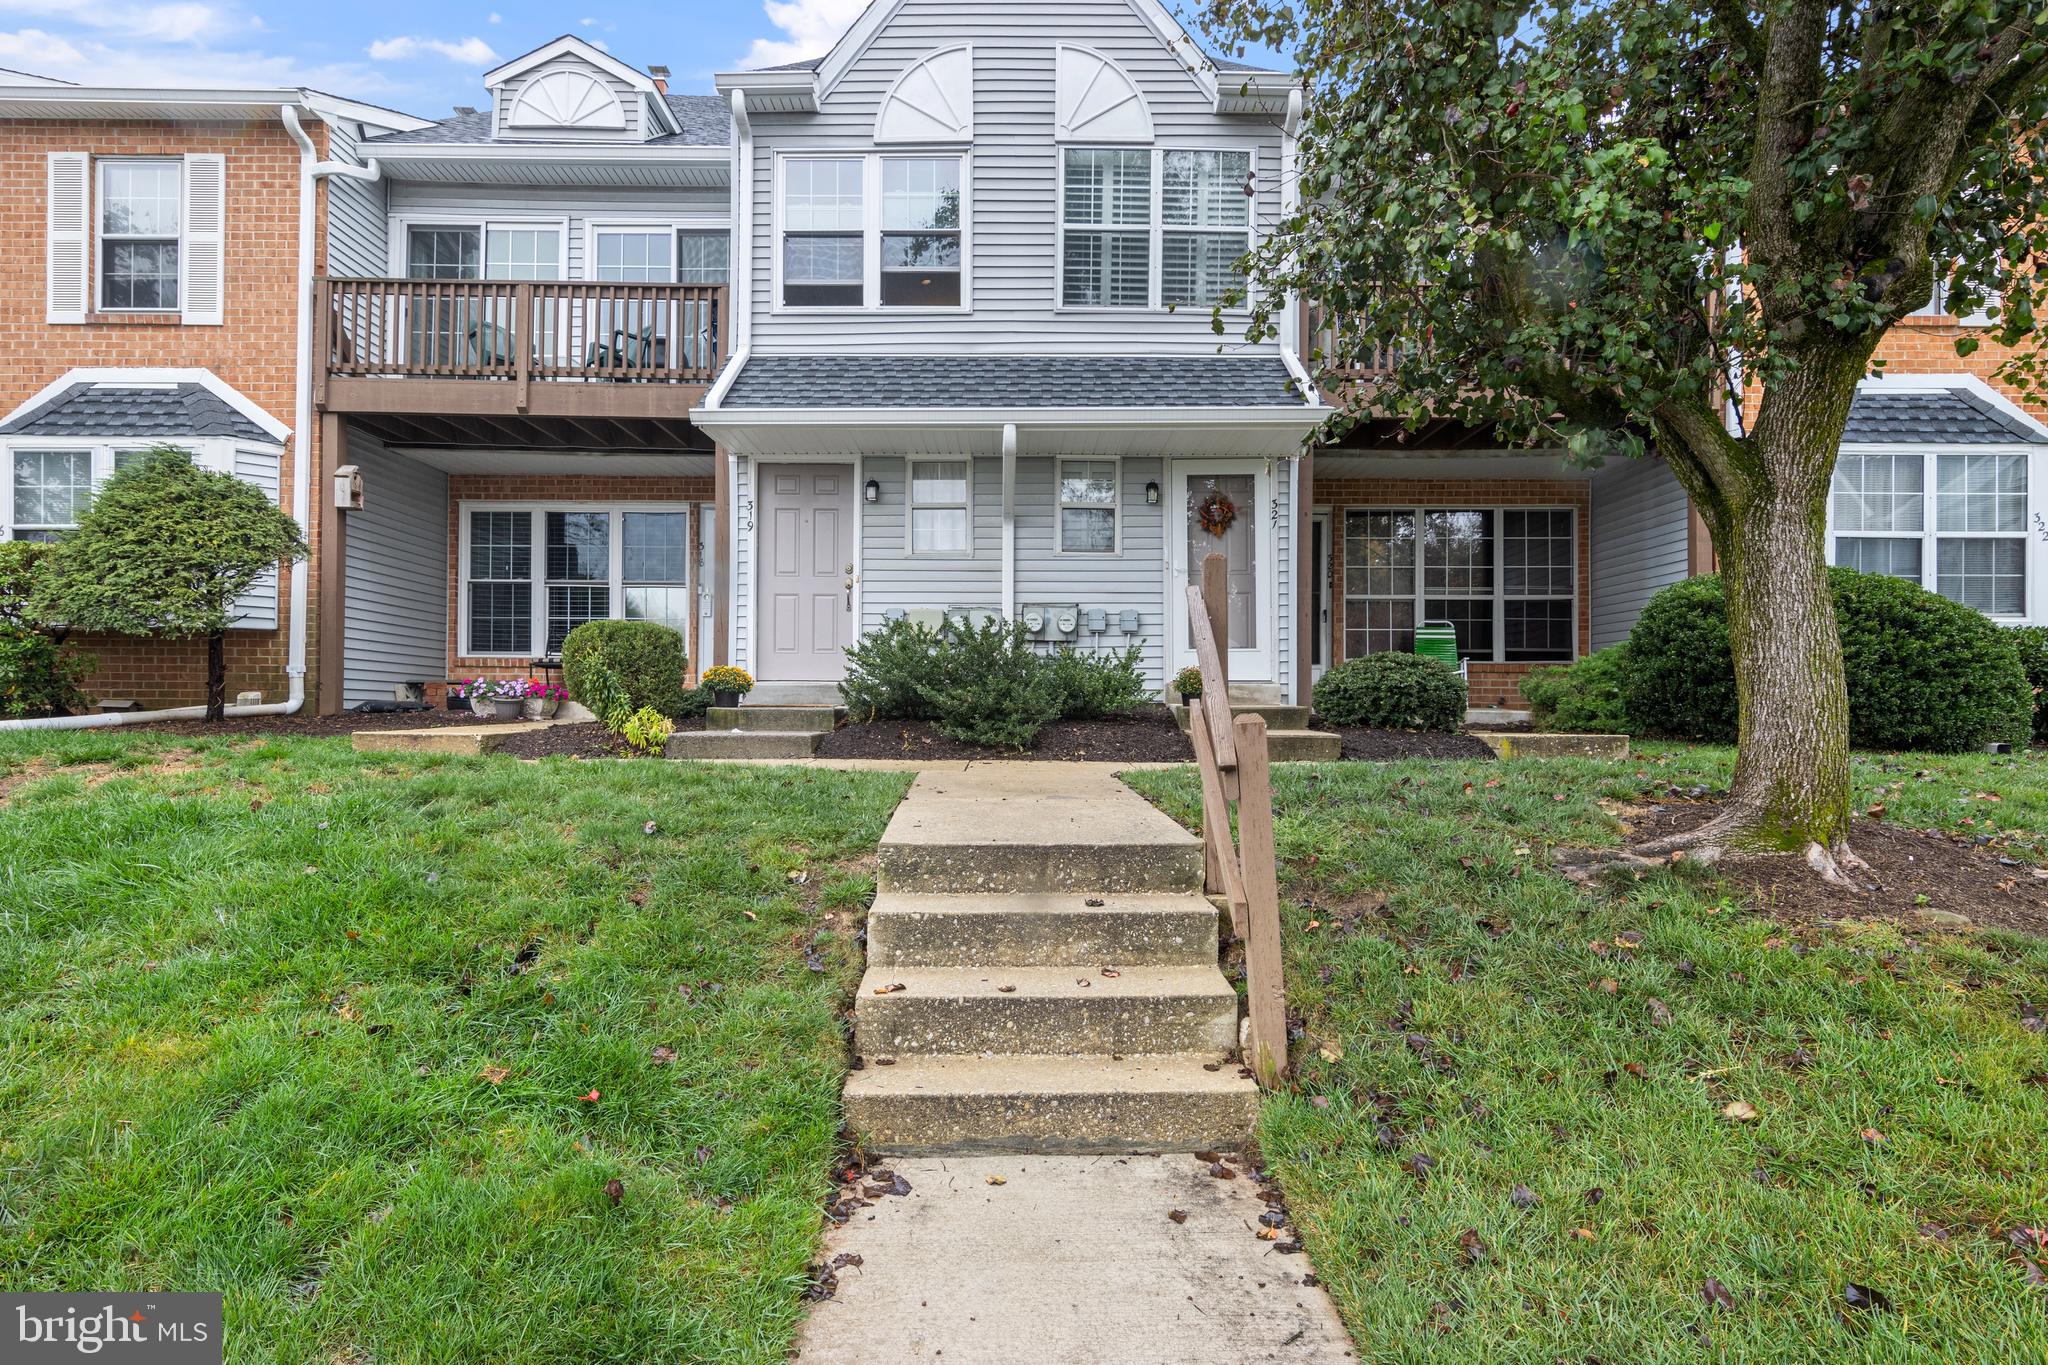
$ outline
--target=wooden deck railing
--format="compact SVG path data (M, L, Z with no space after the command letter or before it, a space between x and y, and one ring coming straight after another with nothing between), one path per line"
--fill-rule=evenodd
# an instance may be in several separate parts
M1337 366L1330 363L1337 351L1341 323L1321 308L1311 305L1303 310L1303 335L1301 353L1313 372L1323 373L1328 380L1345 381L1382 378L1392 374L1399 359L1399 351L1386 348L1374 348L1356 363Z
M327 278L320 280L318 311L329 374L348 377L447 378L528 382L532 380L596 380L710 383L719 369L727 307L725 286L592 282Z
M1200 769L1203 812L1202 822L1207 890L1228 900L1234 933L1244 945L1249 1024L1245 1057L1261 1085L1273 1088L1285 1075L1288 1064L1287 1017L1266 722L1262 716L1233 717L1228 694L1227 655L1227 560L1212 553L1202 564L1200 580L1186 588L1192 634L1202 679L1202 695L1189 704L1189 726ZM1236 803L1236 838L1232 834L1231 803Z

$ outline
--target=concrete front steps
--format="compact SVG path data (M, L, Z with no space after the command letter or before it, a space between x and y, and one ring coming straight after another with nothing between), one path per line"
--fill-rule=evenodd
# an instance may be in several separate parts
M1232 716L1260 715L1268 725L1268 759L1277 762L1299 761L1308 762L1336 761L1342 756L1342 739L1337 734L1309 729L1310 712L1308 707L1264 702L1232 701ZM1185 733L1190 724L1187 706L1183 704L1172 708L1177 722Z
M683 759L802 759L814 756L824 735L834 729L845 716L844 709L833 704L753 704L730 708L713 707L708 711L706 730L682 732L671 737L666 750L667 757Z
M1047 764L1017 764L921 774L880 844L881 888L869 919L869 966L856 1003L856 1045L862 1064L844 1092L848 1121L875 1151L901 1155L982 1152L1131 1153L1238 1147L1252 1131L1258 1092L1236 1062L1239 1000L1217 966L1218 911L1202 894L1200 841L1106 774Z

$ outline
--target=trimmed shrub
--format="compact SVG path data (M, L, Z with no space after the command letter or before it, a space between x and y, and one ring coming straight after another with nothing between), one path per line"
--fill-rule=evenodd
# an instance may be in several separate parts
M1152 694L1140 671L1141 647L1132 646L1124 650L1082 652L1066 646L1042 660L1058 699L1060 718L1090 720L1126 713L1152 699Z
M1585 657L1570 665L1535 669L1521 681L1520 692L1529 705L1538 728L1564 732L1612 734L1626 732L1627 720L1622 691L1625 647L1617 646Z
M630 710L647 706L673 719L688 714L686 675L688 666L684 637L673 629L653 621L591 621L572 630L562 644L563 674L571 696L601 716L605 714L592 698L591 658L601 656L631 702Z
M2016 627L2008 630L2029 683L2035 708L2032 725L2033 739L2038 743L2048 743L2048 627Z
M1367 655L1329 669L1314 686L1314 708L1324 721L1334 725L1416 730L1455 731L1463 724L1467 707L1467 689L1459 673L1440 661L1408 653L1390 651Z
M854 721L866 722L878 719L925 719L932 714L919 685L929 677L942 640L938 631L898 618L869 633L846 652L846 673L838 689Z
M609 733L620 734L635 712L633 701L623 681L601 653L585 653L581 662L582 684L576 698L590 709Z
M1022 750L1031 747L1044 725L1059 717L1061 700L1044 659L1031 648L1028 629L1021 623L991 620L985 623L948 626L942 647L933 653L929 675L919 683L919 691L941 733L965 743L986 747Z
M0 716L11 719L59 716L82 712L90 703L81 685L96 665L91 655L67 654L53 638L35 630L0 622Z
M1905 580L1838 568L1829 570L1847 678L1852 746L1961 753L1993 741L2023 742L2034 726L2033 694L2013 634L1976 611ZM1652 599L1631 635L1622 672L1626 712L1636 731L1731 743L1738 732L1736 692L1720 577L1707 576L1669 587Z

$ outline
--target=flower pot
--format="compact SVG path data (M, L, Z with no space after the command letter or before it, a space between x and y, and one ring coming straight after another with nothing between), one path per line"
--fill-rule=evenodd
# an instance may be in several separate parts
M491 704L496 718L501 721L509 721L518 719L525 703L523 699L493 699Z
M553 698L529 697L523 702L522 715L526 720L535 721L551 719L557 712L559 701Z
M736 691L721 690L714 693L715 705L721 708L737 708L741 703L741 694Z

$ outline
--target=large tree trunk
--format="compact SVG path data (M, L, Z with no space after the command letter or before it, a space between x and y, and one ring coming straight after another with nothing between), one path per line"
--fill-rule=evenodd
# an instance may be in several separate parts
M224 721L225 701L225 632L213 632L207 638L207 682L206 719L210 722Z

